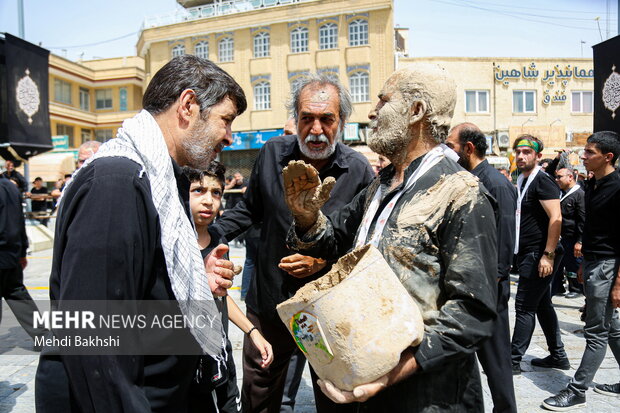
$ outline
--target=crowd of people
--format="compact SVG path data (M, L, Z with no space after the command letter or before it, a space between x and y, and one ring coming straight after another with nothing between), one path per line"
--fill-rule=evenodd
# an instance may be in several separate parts
M485 411L477 359L487 376L495 412L517 412L512 375L518 375L538 318L550 355L530 362L542 368L570 369L551 297L568 286L568 297L585 294L585 350L580 367L566 389L542 402L546 409L561 411L580 406L609 345L620 363L620 276L620 229L613 214L620 209L620 177L614 167L620 152L620 137L614 131L595 132L588 140L581 159L592 176L583 183L561 154L541 167L544 142L532 135L519 136L512 147L519 175L514 186L507 170L499 171L486 161L487 139L477 126L468 122L451 127L457 92L453 78L438 65L417 63L388 77L370 114L369 147L383 158L380 167L372 168L364 156L340 142L352 108L350 93L336 78L312 74L293 86L285 135L270 139L261 149L248 180L235 171L228 181L224 166L213 159L232 141L232 123L247 107L245 94L235 80L210 61L186 54L171 60L154 75L143 97L143 111L124 122L116 139L89 151L60 192L49 294L60 311L68 300L176 300L183 315L207 314L218 320L210 330L189 326L184 335L196 344L197 354L71 356L43 347L36 376L36 405L39 412L239 412L291 412L306 358L276 313L276 305L292 297L301 286L326 274L341 256L368 243L376 247L420 308L425 327L423 341L403 350L398 364L387 374L348 392L317 376L310 365L316 407L318 412L422 412ZM247 255L242 294L247 310L245 315L227 293L238 270L229 260L227 244L246 233ZM0 254L2 273L20 273L26 245L22 233L3 233ZM228 319L244 332L242 387L238 388L228 331ZM515 324L511 332L508 317L511 267L518 275ZM620 383L595 385L597 393L620 395ZM17 188L3 184L2 200L19 198Z

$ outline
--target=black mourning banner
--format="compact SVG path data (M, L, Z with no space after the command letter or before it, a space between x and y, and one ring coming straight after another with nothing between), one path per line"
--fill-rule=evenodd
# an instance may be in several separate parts
M614 131L620 134L620 35L593 46L594 66L594 132L606 130Z
M48 61L49 51L6 33L4 39L0 38L0 156L6 159L15 159L16 155L22 159L26 159L33 156L53 149L50 130L48 102Z

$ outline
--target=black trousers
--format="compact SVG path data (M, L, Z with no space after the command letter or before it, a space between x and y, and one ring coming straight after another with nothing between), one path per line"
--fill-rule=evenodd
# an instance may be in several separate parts
M33 326L33 313L39 310L27 290L23 282L23 271L20 265L16 267L7 269L0 269L0 298L4 298L18 321L27 333L32 337L43 334L45 330L41 328L35 329ZM2 318L2 307L0 302L0 322Z
M565 358L566 354L561 337L557 315L551 301L551 289L552 275L543 278L538 276L538 266L541 252L533 252L519 253L517 259L519 270L519 282L515 302L516 317L511 346L512 364L518 364L529 346L535 326L537 318L544 333L549 351L554 358ZM557 256L553 263L555 271L561 260L561 256Z
M509 278L498 281L498 304L497 309L498 315L494 327L493 335L481 345L477 353L479 361L486 375L494 406L493 413L517 413L511 364L509 316L508 311L508 303L510 296L510 283Z

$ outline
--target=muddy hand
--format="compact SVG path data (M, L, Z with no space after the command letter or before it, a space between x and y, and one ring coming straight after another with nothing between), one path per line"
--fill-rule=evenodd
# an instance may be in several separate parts
M297 225L300 229L308 229L316 222L320 209L329 198L332 189L336 182L333 177L327 177L322 184L317 171L313 166L309 165L302 161L291 161L283 171L283 176L286 202L294 217Z

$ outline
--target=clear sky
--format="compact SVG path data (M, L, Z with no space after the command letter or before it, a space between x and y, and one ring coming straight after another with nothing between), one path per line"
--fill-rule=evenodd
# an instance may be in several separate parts
M617 0L395 0L395 24L410 28L410 55L415 56L503 56L526 57L581 57L592 57L591 46L607 38L608 25L610 38L617 34ZM175 0L25 0L25 36L27 40L44 46L56 54L76 60L82 55L85 60L90 59L134 55L139 31L145 16L155 15L173 11L179 7ZM18 35L17 0L0 0L0 31ZM609 2L610 8L609 17L606 10Z

